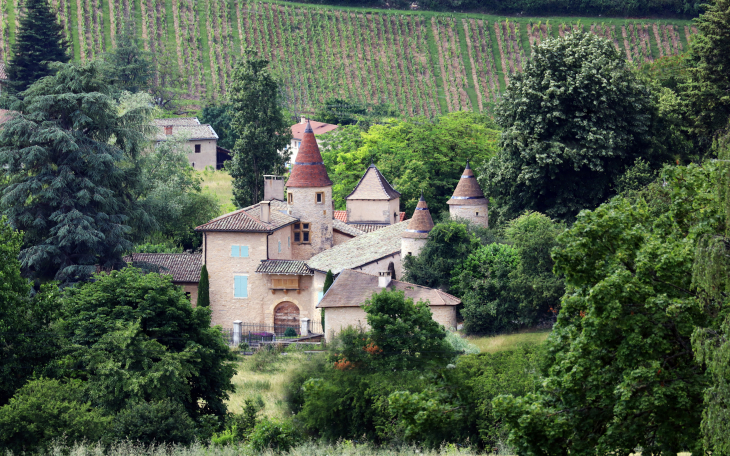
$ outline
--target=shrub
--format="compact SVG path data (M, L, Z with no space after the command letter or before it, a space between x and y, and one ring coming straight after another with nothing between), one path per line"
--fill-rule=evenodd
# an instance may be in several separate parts
M289 327L285 330L284 337L291 338L297 337L298 335L295 329L291 327Z
M188 415L180 403L169 400L164 400L156 402L138 402L130 405L115 416L109 430L109 436L116 441L126 439L144 444L161 443L175 443L188 444L193 442L196 436L196 424Z
M451 347L455 353L464 354L477 354L481 351L479 348L454 332L447 332L446 341Z
M299 412L304 404L304 392L302 388L305 382L311 378L320 376L324 371L327 362L325 356L321 354L318 354L305 361L300 363L298 367L290 374L288 382L284 385L284 400L289 411L294 414Z
M289 420L281 421L272 420L268 418L264 418L256 424L250 436L249 440L251 447L257 451L262 451L268 448L279 451L287 451L298 444L302 440L300 434Z

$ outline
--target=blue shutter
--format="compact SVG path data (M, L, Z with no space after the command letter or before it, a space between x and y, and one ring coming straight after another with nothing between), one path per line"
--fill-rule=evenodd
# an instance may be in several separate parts
M281 253L281 241L278 241L278 253Z
M234 298L248 298L247 289L247 282L248 276L234 276Z
M235 245L232 245L231 248L231 257L239 257L239 246Z
M248 258L249 256L249 247L247 246L240 246L240 256L243 257Z

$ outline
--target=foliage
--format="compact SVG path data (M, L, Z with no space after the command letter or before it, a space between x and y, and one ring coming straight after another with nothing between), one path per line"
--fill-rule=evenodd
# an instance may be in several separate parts
M593 211L582 211L573 227L558 238L559 246L553 253L556 271L564 274L567 288L557 322L549 339L545 378L538 392L520 397L504 396L493 401L498 415L510 425L512 440L520 454L611 453L628 454L638 447L648 454L673 453L684 451L701 452L700 425L702 410L700 402L708 380L694 359L690 338L696 326L705 326L708 317L698 305L697 296L691 289L692 267L696 242L703 232L716 231L718 220L713 165L666 168L661 179L666 183L651 186L635 198L616 197Z
M65 39L62 26L58 23L56 15L49 4L48 0L28 0L22 5L25 12L20 19L20 23L15 38L15 42L12 47L12 56L9 60L6 69L10 87L17 92L22 92L26 90L35 82L42 78L54 74L57 67L50 63L55 62L68 62L70 58L67 51L68 45Z
M282 174L290 155L286 148L291 140L290 126L282 112L279 88L279 84L268 68L269 64L267 60L258 58L252 49L245 51L245 59L237 65L234 71L230 88L231 112L232 117L231 124L233 133L238 137L232 150L233 158L226 166L234 180L234 203L239 207L245 207L263 199L263 174Z
M210 307L209 284L209 278L206 265L204 263L201 268L200 280L198 284L197 306L202 307Z
M155 105L169 114L178 114L181 107L181 100L186 93L184 81L177 60L177 56L169 51L162 51L155 54L156 65L157 69L156 76L151 82L149 90Z
M468 158L474 167L481 165L497 152L497 130L489 116L471 112L454 112L430 121L426 119L391 120L381 125L374 125L359 134L359 127L351 127L343 133L337 132L332 142L326 142L323 159L333 182L333 198L336 208L343 209L346 197L358 182L371 162L375 163L386 178L401 194L401 209L411 212L415 209L422 190L432 213L437 214L447 209L446 201L450 198L459 180Z
M452 281L453 291L460 296L464 304L462 312L464 319L464 328L469 334L482 333L495 333L513 330L526 325L526 320L520 313L520 302L512 295L509 277L517 268L519 263L519 253L509 245L493 243L485 246L481 246L468 256L464 262L456 268Z
M134 403L170 400L181 404L192 419L200 421L203 415L223 416L226 410L225 401L233 387L230 381L235 371L230 362L232 356L218 328L210 326L210 307L193 308L180 287L173 285L170 276L153 273L145 274L137 268L129 268L95 275L93 281L66 290L62 299L62 318L58 325L59 331L67 341L66 355L60 365L65 375L84 379L92 402L110 413L120 411Z
M447 331L446 338L446 342L450 345L452 350L456 353L465 354L477 354L481 351L478 347L470 343L467 339L452 331Z
M297 337L297 333L295 329L292 327L287 327L284 334L284 337L289 337L289 338L293 337Z
M22 267L28 276L45 280L54 279L67 283L85 279L98 267L109 268L123 265L121 256L131 248L127 223L140 209L133 200L130 190L139 183L137 170L123 165L125 157L135 159L147 143L149 107L133 109L119 115L108 83L104 79L98 62L78 64L54 64L55 75L40 80L23 93L23 100L15 103L12 109L22 113L7 121L0 132L0 163L10 183L3 188L2 202L11 225L25 233L24 246L20 253Z
M690 56L690 78L685 87L683 87L689 103L696 132L701 135L711 137L720 130L726 128L730 117L730 54L730 0L710 0L705 11L695 22L699 33L692 41Z
M223 104L219 105L209 105L203 108L200 119L200 123L210 124L213 128L219 137L217 141L217 145L228 150L232 150L238 138L237 134L232 128L231 124L232 120L230 104Z
M334 277L331 270L328 270L325 279L323 286L323 295L325 294L334 282ZM323 307L321 310L321 323L323 332L325 328L325 310Z
M523 72L513 77L497 109L497 120L502 129L501 152L489 162L479 177L481 185L497 204L491 208L492 219L505 220L515 218L525 210L539 211L555 219L572 220L581 209L596 207L612 194L612 182L640 156L653 162L657 159L651 155L650 143L655 107L649 88L642 84L610 42L587 33L575 32L558 39L546 41L536 47Z
M635 161L633 166L627 169L625 173L616 180L616 189L617 193L621 193L636 192L641 190L652 182L657 178L658 174L656 170L652 169L649 163L640 158Z
M278 421L263 417L255 426L249 437L249 442L252 448L257 451L262 451L267 449L271 449L275 451L287 451L298 444L302 440L291 420Z
M190 444L196 439L196 424L186 412L185 408L178 402L168 399L158 401L150 402L133 402L115 415L109 426L107 434L112 440L122 440L127 439L145 444L173 443Z
M182 247L174 244L168 240L169 241L157 244L146 243L140 244L135 245L134 249L134 253L183 253Z
M122 25L122 33L116 36L116 47L104 56L106 61L105 76L110 81L121 91L126 91L134 93L148 90L154 75L154 68L152 64L152 53L144 49L137 37L135 24L127 18Z
M319 106L313 116L313 119L322 122L341 126L359 124L357 123L369 124L380 119L397 116L397 111L386 103L365 103L333 97L326 100Z
M40 378L31 381L18 390L8 404L0 408L0 449L18 452L40 450L49 446L53 441L62 437L70 444L84 440L96 441L101 438L110 420L92 407L89 401L85 398L84 387L81 381L73 380L66 382L50 379Z

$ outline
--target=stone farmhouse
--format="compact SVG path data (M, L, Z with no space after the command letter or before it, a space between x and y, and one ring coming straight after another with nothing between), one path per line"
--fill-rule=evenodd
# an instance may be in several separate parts
M229 160L231 156L229 151L217 145L218 136L210 124L201 124L197 118L192 118L180 118L156 119L152 122L156 130L154 141L158 143L165 141L173 135L179 133L183 133L189 138L188 143L190 151L187 155L191 166L197 170L203 170L209 166L216 170L222 168L225 161Z
M135 254L130 260L134 265L153 264L168 272L191 296L196 296L201 264L206 264L209 277L209 290L213 324L229 328L234 321L270 325L280 328L293 327L305 333L311 322L320 322L320 309L325 309L327 337L344 326L356 324L364 318L359 305L383 287L401 290L409 297L429 300L435 319L449 328L456 325L456 306L461 301L447 293L394 280L402 276L401 259L406 255L418 255L434 225L426 202L422 196L411 220L405 220L400 208L400 195L387 181L375 165L371 165L346 200L346 211L334 211L331 184L312 127L308 122L288 180L275 176L265 176L265 201L218 217L196 228L203 236L202 253L167 259L167 254ZM463 217L487 226L487 202L468 165L449 204L453 217ZM325 296L322 289L329 270L338 277Z
M304 132L308 124L309 124L317 140L317 144L321 147L321 141L319 137L324 134L337 129L337 125L314 121L308 121L306 117L301 117L301 121L298 123L291 126L292 139L290 147L291 155L289 166L288 164L290 170L295 161L304 136Z

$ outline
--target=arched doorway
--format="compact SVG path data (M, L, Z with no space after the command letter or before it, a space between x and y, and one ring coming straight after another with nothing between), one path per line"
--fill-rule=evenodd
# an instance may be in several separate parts
M300 319L299 317L300 313L297 305L289 301L284 301L277 305L274 310L274 319L275 333L279 336L283 335L286 331L287 328L293 328L299 335L300 327Z

